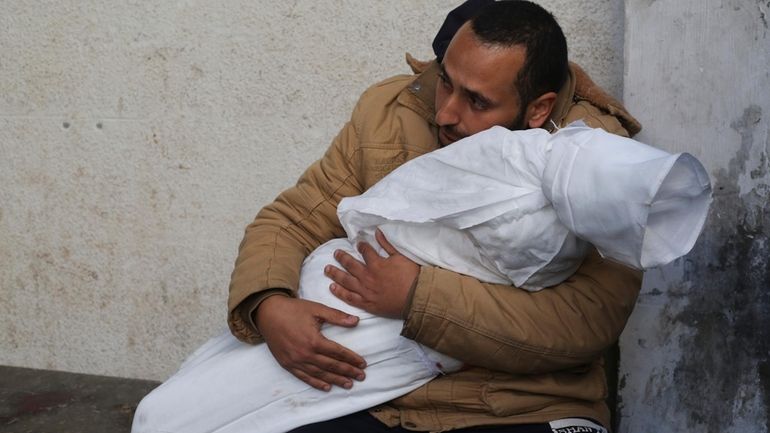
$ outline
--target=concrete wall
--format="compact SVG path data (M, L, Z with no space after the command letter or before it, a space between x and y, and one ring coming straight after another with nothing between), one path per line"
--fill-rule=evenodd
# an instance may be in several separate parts
M173 371L184 357L224 325L227 283L243 229L259 208L294 181L304 168L320 156L349 113L360 92L377 80L408 70L402 59L406 50L421 58L431 57L430 43L445 14L461 1L252 1L45 1L21 0L0 2L0 364L157 379ZM622 4L619 0L543 1L563 22L574 56L602 84L617 95L622 89Z
M646 125L640 139L674 151L690 151L702 160L711 174L714 190L714 201L704 233L692 254L668 267L646 273L643 291L621 345L620 399L621 432L769 432L770 380L770 238L770 64L770 1L761 0L631 0L626 3L626 51L625 104Z

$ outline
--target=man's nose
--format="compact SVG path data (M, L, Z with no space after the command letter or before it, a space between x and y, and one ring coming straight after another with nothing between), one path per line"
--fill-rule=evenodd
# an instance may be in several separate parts
M437 109L435 119L436 123L440 126L454 125L458 124L460 119L458 114L457 105L458 101L456 95L448 95Z

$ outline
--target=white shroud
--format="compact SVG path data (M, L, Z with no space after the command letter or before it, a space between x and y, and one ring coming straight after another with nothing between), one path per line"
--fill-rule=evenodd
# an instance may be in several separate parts
M346 390L335 387L329 393L316 391L280 368L265 345L251 346L239 342L227 332L211 340L195 352L171 378L144 399L136 412L132 433L156 432L203 433L279 432L363 410L405 394L440 374L458 369L463 363L399 336L403 321L380 318L345 304L327 291L331 281L322 274L325 264L334 263L333 250L342 249L361 259L354 246L359 240L374 244L374 230L379 226L393 245L403 254L424 265L440 266L490 282L510 284L533 291L558 283L575 272L591 243L605 256L640 269L665 264L690 251L703 226L711 198L708 175L698 161L688 154L671 155L638 142L576 124L551 135L542 129L513 132L496 127L410 161L394 171L361 196L343 199L337 212L349 238L332 240L315 250L303 263L299 296L360 316L357 328L324 327L322 333L367 359L367 379Z

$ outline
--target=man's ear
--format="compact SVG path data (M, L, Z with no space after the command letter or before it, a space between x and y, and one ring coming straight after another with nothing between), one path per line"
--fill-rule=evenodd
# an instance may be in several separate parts
M557 96L556 92L549 92L542 95L530 103L527 107L527 111L526 120L528 128L540 128L548 119L554 107Z

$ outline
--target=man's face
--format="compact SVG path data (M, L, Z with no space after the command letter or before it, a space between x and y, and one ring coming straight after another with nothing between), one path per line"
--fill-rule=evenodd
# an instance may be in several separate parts
M526 126L518 95L514 85L515 79L525 60L525 48L518 46L508 48L484 45L477 40L469 24L466 23L457 33L450 43L443 60L436 92L436 122L439 126L439 140L443 146L496 125L502 126L512 129L522 129Z

